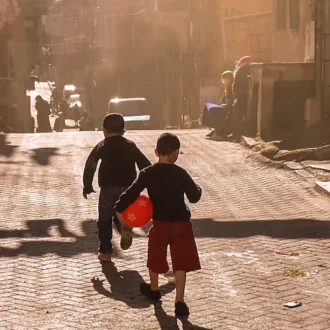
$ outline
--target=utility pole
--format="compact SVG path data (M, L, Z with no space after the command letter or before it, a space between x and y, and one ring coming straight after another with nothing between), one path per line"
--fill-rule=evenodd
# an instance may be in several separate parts
M157 20L158 6L158 0L154 0L154 7L153 22L154 36L156 48L155 55L156 56L155 61L155 74L154 95L154 114L156 110L162 112L162 107L160 103L159 102L159 47L158 43L159 39L158 32L158 24ZM161 117L157 114L156 115L156 119L157 118ZM158 126L158 123L153 123L155 124ZM159 128L160 127L155 127L155 128Z
M188 58L189 82L189 92L187 105L188 109L187 114L188 112L189 121L193 120L192 119L192 112L194 87L194 64L193 51L194 29L194 13L193 0L190 0L189 5L189 13L190 18L189 31L189 43Z

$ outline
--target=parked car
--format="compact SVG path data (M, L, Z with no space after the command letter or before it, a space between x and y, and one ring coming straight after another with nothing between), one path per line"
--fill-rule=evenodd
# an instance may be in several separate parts
M82 88L79 88L73 85L65 85L63 91L63 100L65 100L68 106L68 109L67 118L77 120L81 118L84 111L87 111L87 100L86 89ZM78 114L74 107L77 106L78 110Z
M80 88L74 85L65 85L63 89L63 99L67 101L68 102L70 98L71 95L79 94L80 95L86 95L87 93L86 89L84 88Z
M119 113L124 117L126 129L131 130L150 129L150 111L147 100L144 98L116 98L109 101L108 107L108 113Z

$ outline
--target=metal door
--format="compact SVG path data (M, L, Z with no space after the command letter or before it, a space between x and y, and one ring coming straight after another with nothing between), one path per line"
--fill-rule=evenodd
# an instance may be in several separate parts
M322 63L322 106L323 114L330 114L330 0L322 0L322 9L321 26L323 46Z

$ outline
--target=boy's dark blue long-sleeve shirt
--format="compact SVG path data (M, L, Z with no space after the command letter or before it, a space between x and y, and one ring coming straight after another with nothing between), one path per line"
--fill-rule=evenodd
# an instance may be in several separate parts
M99 159L101 163L99 170L99 185L101 188L114 187L129 187L137 177L136 164L140 170L141 170L151 165L150 161L145 156L138 148L135 143L119 135L106 138L97 145L92 151L87 160L85 167L83 179L84 187L84 193L88 194L94 192L93 185L93 180Z
M121 196L115 207L116 212L121 213L131 204L136 200L142 191L146 188L154 208L153 220L162 221L188 221L191 217L191 213L184 200L184 195L192 203L196 203L200 200L202 193L201 188L196 184L188 173L182 168L174 164L166 164L158 163L141 171L138 177L130 187Z

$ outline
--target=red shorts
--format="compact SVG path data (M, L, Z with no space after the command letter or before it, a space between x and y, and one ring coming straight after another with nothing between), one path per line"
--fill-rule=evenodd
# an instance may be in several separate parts
M148 246L148 258L147 267L154 272L160 274L166 273L169 269L167 258L167 247L170 246L171 260L172 258L173 271L184 271L188 272L201 269L198 253L193 232L192 226L190 221L172 222L154 221L148 235L149 239Z

